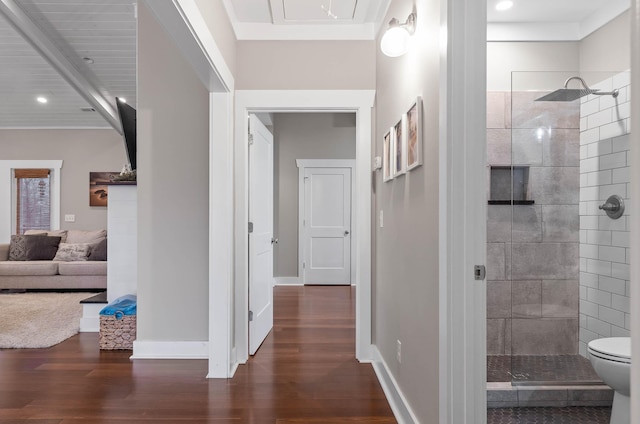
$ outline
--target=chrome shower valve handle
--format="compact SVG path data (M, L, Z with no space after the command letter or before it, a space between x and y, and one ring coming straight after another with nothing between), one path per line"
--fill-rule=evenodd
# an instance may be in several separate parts
M604 204L599 206L599 210L604 210L609 217L613 219L618 219L623 215L625 207L623 199L617 195L611 195Z

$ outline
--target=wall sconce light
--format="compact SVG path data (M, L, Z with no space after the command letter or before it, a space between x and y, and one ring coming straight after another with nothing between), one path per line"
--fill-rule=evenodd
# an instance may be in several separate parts
M416 13L411 13L408 17L405 23L401 23L394 17L389 23L389 27L385 32L381 40L381 51L386 55L390 57L398 57L407 53L411 36L415 33L416 21Z

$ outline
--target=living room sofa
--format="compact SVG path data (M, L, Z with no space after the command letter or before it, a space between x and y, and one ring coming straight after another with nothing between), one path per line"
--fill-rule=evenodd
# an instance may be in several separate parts
M84 289L98 290L107 288L107 260L88 260L88 257L69 260L10 260L10 244L0 244L0 289L49 289L53 290ZM106 230L92 231L70 230L54 232L58 235L64 232L64 240L77 243L89 244L93 247L98 245L98 241L104 239L104 248L106 252ZM47 234L47 232L30 232L34 234Z

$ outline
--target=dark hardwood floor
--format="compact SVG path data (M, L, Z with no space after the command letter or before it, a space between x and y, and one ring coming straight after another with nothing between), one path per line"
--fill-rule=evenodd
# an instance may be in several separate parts
M304 287L276 287L274 297L275 307L274 328L256 355L245 365L240 366L232 380L206 380L207 364L205 360L129 360L130 352L99 351L97 334L84 332L50 349L0 350L0 423L58 424L101 423L264 423L291 424L314 423L395 423L392 413L370 365L355 361L355 331L354 327L355 291L349 287L308 286Z

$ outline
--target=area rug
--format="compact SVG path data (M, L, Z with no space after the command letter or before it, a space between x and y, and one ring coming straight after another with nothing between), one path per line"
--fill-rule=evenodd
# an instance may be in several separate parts
M93 295L92 293L38 293L0 294L0 348L44 348L52 346L63 341L79 332L79 321L82 315L82 307L79 302Z

